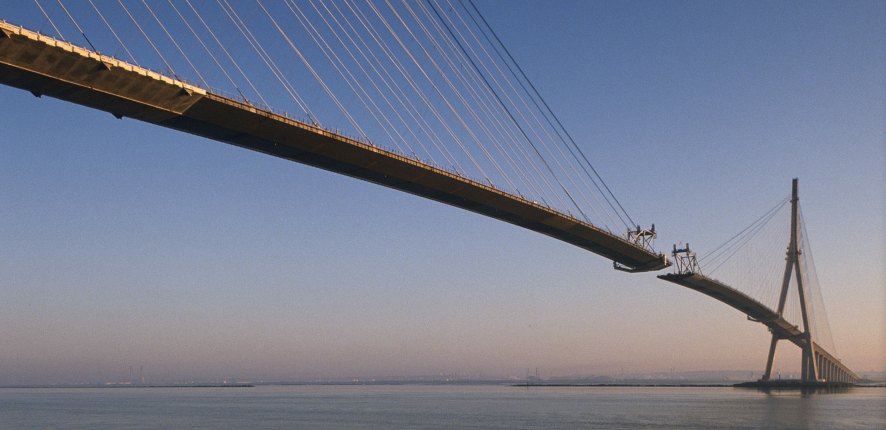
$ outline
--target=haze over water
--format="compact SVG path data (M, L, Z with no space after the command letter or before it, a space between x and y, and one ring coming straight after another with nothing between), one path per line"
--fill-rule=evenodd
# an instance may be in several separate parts
M103 428L136 429L184 428L195 429L471 429L632 429L639 428L708 429L865 429L886 428L886 388L857 388L838 394L802 394L798 391L764 392L723 387L714 388L662 387L553 387L397 385L393 386L263 386L248 388L0 389L0 429L48 429Z

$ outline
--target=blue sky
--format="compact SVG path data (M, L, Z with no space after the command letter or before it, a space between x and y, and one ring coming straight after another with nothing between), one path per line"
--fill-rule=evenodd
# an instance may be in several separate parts
M769 336L765 328L717 301L645 274L619 274L605 259L522 229L420 198L249 151L2 86L0 125L0 296L0 384L116 381L142 365L152 380L280 379L465 373L474 376L518 376L537 366L543 376L679 370L758 370L764 368ZM483 14L635 220L657 226L659 250L687 240L702 254L725 241L790 193L790 179L800 177L800 196L837 352L845 364L857 372L886 369L886 52L886 2L488 2L476 1ZM44 25L30 3L0 5L0 19L28 27ZM799 367L797 348L782 344L777 367L787 372Z

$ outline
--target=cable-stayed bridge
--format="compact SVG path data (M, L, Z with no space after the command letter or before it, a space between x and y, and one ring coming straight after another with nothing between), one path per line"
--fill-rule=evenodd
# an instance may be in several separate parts
M778 342L786 339L801 349L801 381L837 383L854 383L860 378L836 357L835 348L812 259L811 252L799 205L798 180L794 178L791 197L785 200L723 245L702 258L721 281L712 274L705 275L695 254L689 247L672 249L676 272L657 277L708 295L746 314L749 320L764 324L772 334L766 369L760 382L764 384L771 382L772 370ZM780 260L778 253L786 249L784 258ZM778 214L790 213L789 221Z
M470 2L423 2L379 5L353 2L329 3L318 0L307 5L287 2L273 5L257 1L242 9L221 1L199 9L190 4L130 2L99 8L91 1L77 9L36 1L44 30L53 29L52 37L0 21L0 83L105 111L119 118L127 117L190 133L336 172L449 204L554 237L612 260L617 269L634 272L659 270L671 265L665 255L654 250L655 229L637 226L583 153ZM776 311L745 294L684 265L687 249L673 254L681 263L676 274L662 277L717 298L767 325L773 333L768 379L777 341L785 338L803 348L803 378L809 380L852 382L856 377L815 339L784 316L781 304ZM268 106L293 106L293 110L277 111ZM69 42L81 38L89 48ZM213 89L220 81L228 90ZM272 83L270 93L261 83Z

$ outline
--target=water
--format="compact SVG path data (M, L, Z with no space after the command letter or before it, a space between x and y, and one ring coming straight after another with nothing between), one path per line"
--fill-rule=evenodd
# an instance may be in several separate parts
M260 386L252 388L132 388L0 389L0 429L87 429L102 428L135 429L450 429L747 429L886 429L886 388L856 388L840 394L805 394L787 391L770 393L726 387L535 387L402 385L398 386Z

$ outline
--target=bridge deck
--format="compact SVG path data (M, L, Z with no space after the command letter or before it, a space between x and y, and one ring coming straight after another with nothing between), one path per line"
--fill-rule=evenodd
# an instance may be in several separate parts
M128 117L235 145L375 183L468 210L550 236L608 258L635 271L659 270L670 265L665 256L645 249L607 231L527 200L447 171L389 151L213 93L112 58L5 23L0 20L0 83L109 112L118 117Z
M671 274L659 275L658 278L698 291L726 304L744 313L750 318L767 326L772 333L783 339L789 340L800 348L806 347L807 341L799 327L789 322L768 307L741 292L734 289L716 280L700 274L688 274ZM857 375L845 366L829 352L813 341L813 346L816 352L822 355L829 360L857 379Z

